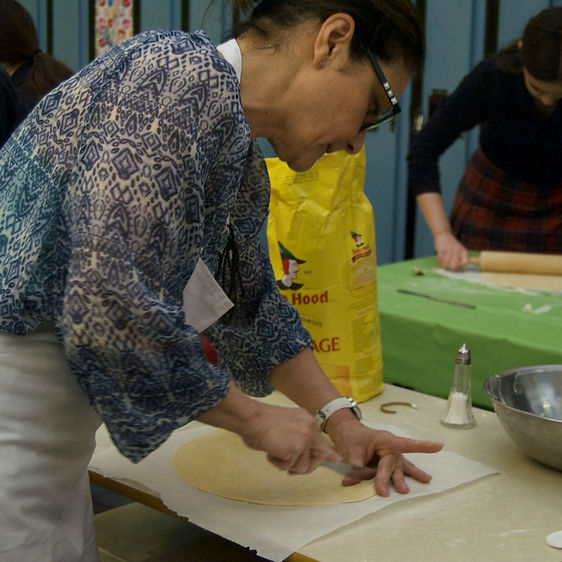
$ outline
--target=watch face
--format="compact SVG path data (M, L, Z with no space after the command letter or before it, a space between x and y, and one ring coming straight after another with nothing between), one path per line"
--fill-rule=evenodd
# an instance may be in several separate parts
M361 421L362 415L361 411L357 403L353 398L349 397L345 396L349 401L351 405L351 409L354 414L357 418L357 419Z

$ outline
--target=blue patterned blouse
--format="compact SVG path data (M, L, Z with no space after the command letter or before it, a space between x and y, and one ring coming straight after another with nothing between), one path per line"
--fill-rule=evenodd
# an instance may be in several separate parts
M302 326L294 309L280 296L267 258L260 248L258 234L267 213L270 189L266 168L242 111L237 76L203 33L151 32L140 34L90 64L43 99L0 151L0 332L24 335L46 321L53 321L74 374L108 428L120 452L136 462L164 442L171 432L220 403L227 391L230 377L247 393L260 397L272 391L267 379L269 370L309 346L311 337ZM220 353L219 368L206 362L197 330L185 323L181 294L200 256L236 306L204 333Z

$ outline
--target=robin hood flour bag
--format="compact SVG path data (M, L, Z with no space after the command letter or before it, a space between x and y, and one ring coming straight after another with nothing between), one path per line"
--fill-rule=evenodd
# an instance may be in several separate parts
M363 191L365 164L364 148L357 156L339 152L324 155L308 172L296 173L277 158L266 159L272 186L267 233L270 258L281 294L297 308L304 325L312 335L315 354L321 365L341 394L351 396L358 401L365 401L383 390L382 361L377 294L375 236L373 210Z

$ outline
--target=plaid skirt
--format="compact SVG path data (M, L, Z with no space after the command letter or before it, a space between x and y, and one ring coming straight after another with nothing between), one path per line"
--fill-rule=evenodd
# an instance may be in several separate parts
M511 178L501 169L494 165L480 147L470 159L456 194L451 215L451 223L454 235L470 250L498 250L558 254L562 254L562 177L559 184L547 190L526 182Z

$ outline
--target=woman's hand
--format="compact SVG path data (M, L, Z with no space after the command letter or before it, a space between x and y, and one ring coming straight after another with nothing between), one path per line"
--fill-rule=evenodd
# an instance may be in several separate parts
M319 466L325 458L336 463L342 460L341 456L332 449L320 431L313 416L301 408L292 408L275 406L259 403L255 414L240 434L250 448L266 451L270 462L279 468L293 474L306 474L311 472Z
M328 433L345 460L362 466L368 465L377 466L377 473L375 479L375 489L377 494L385 497L389 496L389 486L391 482L398 493L409 493L409 488L405 480L405 476L410 476L421 482L427 482L431 481L431 476L404 457L402 453L434 453L440 451L444 445L440 442L423 441L400 437L383 430L373 430L362 424L348 411L344 410L333 414L326 425ZM343 481L343 485L351 485L358 482L346 476Z
M456 239L452 233L446 232L435 235L434 239L434 243L439 261L444 268L455 271L469 264L469 257L468 252L464 245Z
M270 461L276 466L293 474L305 474L314 470L326 459L335 462L342 461L341 456L332 449L320 431L313 416L301 408L273 406L250 398L242 393L235 385L231 384L228 394L219 404L198 418L200 422L219 427L238 433L249 447L266 452Z
M350 409L345 408L334 412L326 422L326 430L344 460L361 466L372 464L377 466L377 474L375 478L375 489L380 496L389 496L388 485L391 481L396 490L403 494L409 492L404 476L410 476L422 482L430 481L432 477L403 457L402 454L414 452L433 453L442 449L443 444L429 441L419 441L398 437L385 431L372 430L359 422ZM311 349L305 349L298 355L273 369L270 375L270 382L292 400L310 412L315 412L340 395L323 372ZM351 484L356 482L346 477L342 483ZM334 459L326 455L327 460ZM317 467L321 461L314 463Z
M427 192L417 196L417 202L421 210L427 224L432 234L437 255L439 261L445 269L457 270L469 264L468 250L455 238L452 232L450 223L446 213L441 194L437 192Z

